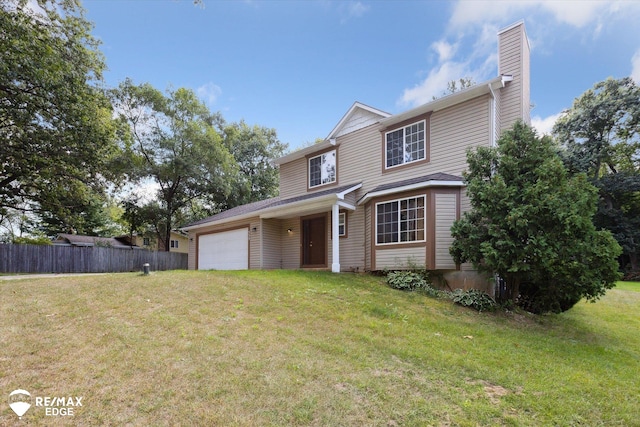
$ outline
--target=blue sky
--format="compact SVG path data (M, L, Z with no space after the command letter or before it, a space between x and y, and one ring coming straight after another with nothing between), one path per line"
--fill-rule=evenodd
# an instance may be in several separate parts
M195 90L212 111L219 111L227 121L240 121L276 129L280 140L295 149L327 136L355 100L390 113L400 113L442 94L449 80L470 76L478 83L497 76L497 31L523 18L531 45L531 80L532 122L541 131L547 131L559 113L570 106L575 98L604 78L633 76L640 83L640 1L337 1L224 1L204 0L204 7L194 6L191 0L133 1L84 0L87 18L95 24L93 34L100 39L108 68L105 77L108 86L116 86L128 76L138 83L148 82L160 89L186 87Z

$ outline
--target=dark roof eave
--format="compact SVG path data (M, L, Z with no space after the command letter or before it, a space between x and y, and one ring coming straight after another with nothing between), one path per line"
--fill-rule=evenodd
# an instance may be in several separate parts
M183 230L187 231L211 225L215 223L221 223L233 220L240 220L262 215L268 212L276 212L281 209L288 209L296 205L303 205L308 202L317 201L322 197L339 199L350 192L354 191L363 185L359 183L329 189L286 199L282 199L278 197L237 207L182 227Z
M358 205L362 205L371 199L380 196L429 187L462 187L465 185L462 177L444 173L436 173L423 176L381 185L368 192L356 202Z

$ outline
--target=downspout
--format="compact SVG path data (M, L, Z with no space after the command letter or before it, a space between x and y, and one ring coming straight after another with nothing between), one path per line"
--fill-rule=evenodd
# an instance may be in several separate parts
M495 148L496 144L496 126L497 122L496 117L496 96L491 84L489 82L488 87L492 96L491 103L491 133L490 146Z

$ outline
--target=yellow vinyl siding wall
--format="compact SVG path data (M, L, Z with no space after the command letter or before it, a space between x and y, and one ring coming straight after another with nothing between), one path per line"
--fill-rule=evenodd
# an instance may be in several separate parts
M436 214L435 223L435 269L455 269L456 265L449 253L449 248L453 242L450 230L457 216L457 194L441 194L435 193L435 210Z

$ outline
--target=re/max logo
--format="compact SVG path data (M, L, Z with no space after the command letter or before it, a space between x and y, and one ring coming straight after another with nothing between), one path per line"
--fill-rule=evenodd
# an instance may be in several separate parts
M73 406L75 407L82 406L82 401L83 397L74 397L76 398L68 397L35 397L35 406L53 407L54 406Z

